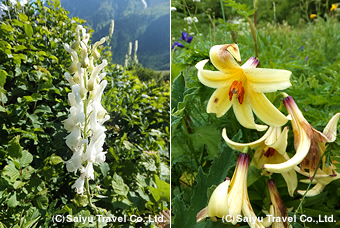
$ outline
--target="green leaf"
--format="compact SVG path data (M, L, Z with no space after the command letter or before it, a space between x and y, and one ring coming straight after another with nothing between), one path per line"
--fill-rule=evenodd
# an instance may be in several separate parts
M160 200L169 201L170 199L170 184L167 183L167 182L160 180L158 176L156 174L155 176L155 181L157 188L151 187L149 187L149 189L152 195L156 202L157 202Z
M32 154L31 154L26 150L24 150L22 154L22 156L20 160L20 165L21 167L25 167L29 165L33 160L33 158Z
M100 169L104 177L105 178L108 174L109 170L110 172L110 168L108 164L109 163L104 162L100 164Z
M27 22L28 18L25 14L19 13L19 19L24 22Z
M15 193L14 191L14 194L8 199L7 204L9 207L16 207L19 203L19 201L17 201L16 191Z
M9 155L12 157L17 158L22 156L22 148L19 143L20 137L18 134L17 136L13 137L12 140L9 141L9 145L7 150Z
M0 87L4 87L4 85L6 82L6 78L8 74L7 73L7 72L1 69L0 70Z
M36 222L37 224L37 222L40 218L42 216L40 216L36 218L32 220L31 220L26 223L23 224L23 228L29 228L35 225Z
M129 192L129 188L124 182L121 176L119 176L116 172L113 176L113 178L111 184L114 190L114 192L118 194L118 195L127 196L128 192Z
M2 23L0 27L0 29L4 30L5 31L9 32L13 31L13 30L12 26L4 23Z
M31 24L28 23L24 25L24 29L26 34L28 37L32 37L33 33L33 29L31 25Z
M196 151L205 150L208 154L209 159L213 160L214 156L218 153L218 143L221 136L221 130L217 129L215 126L211 125L206 125L204 126L195 128L195 130L194 134L190 134L189 136Z
M224 181L230 168L234 166L235 163L234 154L230 149L225 149L219 156L215 157L210 169L209 174L204 173L201 167L198 170L196 178L196 185L193 192L191 200L191 204L189 208L186 208L181 200L181 195L177 195L173 201L172 207L175 215L174 224L182 224L177 227L201 227L202 225L196 223L196 216L198 212L202 209L207 206L208 202L208 196L207 191L210 187L214 185L219 185L223 181Z
M27 49L27 47L23 45L16 45L18 46L14 46L13 49L15 52L16 52Z
M184 97L183 95L185 90L185 82L183 74L181 73L174 81L172 88L171 95L171 104L172 108L173 108L177 109L178 103L183 101Z
M26 184L26 182L19 181L15 181L13 185L14 189L16 189L20 188Z
M34 202L37 207L37 208L42 209L46 208L48 204L48 200L47 196L43 195L38 195L34 198Z
M63 159L59 156L53 155L52 154L50 158L50 162L52 165L56 165L63 162Z
M8 164L10 165L6 165L3 170L2 173L7 176L10 177L10 180L13 181L19 178L20 174L19 170L16 168L14 164Z

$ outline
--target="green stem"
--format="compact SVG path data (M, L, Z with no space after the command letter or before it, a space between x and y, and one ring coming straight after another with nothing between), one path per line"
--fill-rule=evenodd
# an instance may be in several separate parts
M275 104L279 99L288 97L289 95L286 93L284 92L282 92L278 94L274 99L272 103Z
M88 202L90 206L93 210L95 215L98 215L98 210L96 206L92 203L92 197L90 191L89 184L89 180L90 179L86 178L85 185L87 198L88 200ZM96 223L96 227L99 228L99 221L97 218Z
M86 178L85 185L86 190L86 194L88 199L89 204L91 207L92 208L96 211L94 212L97 212L97 210L95 206L92 202L92 199L89 186L89 180L90 179Z
M302 205L304 201L304 200L306 197L307 192L310 190L312 183L317 172L317 171L319 168L322 162L323 158L325 154L324 152L321 157L318 165L312 177L312 179L311 179L306 191L305 192L302 198L300 203L297 208L294 214L294 218L300 209L302 210Z
M222 0L220 0L221 7L222 13L224 24L225 35L227 38L227 27L225 17L224 9Z

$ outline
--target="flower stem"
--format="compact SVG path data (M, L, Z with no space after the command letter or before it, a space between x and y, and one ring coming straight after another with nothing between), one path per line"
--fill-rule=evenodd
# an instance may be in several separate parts
M222 0L220 0L221 7L222 13L224 24L225 35L227 38L227 27L225 17L224 8Z
M318 165L312 177L312 179L311 179L306 191L305 192L302 198L300 203L297 208L294 214L295 217L296 215L302 206L303 203L307 193L310 189L313 181L318 169L320 166L323 159L323 157L325 154L324 152L321 157Z
M96 206L92 203L92 199L90 190L89 185L89 180L90 179L86 178L85 185L87 198L88 200L88 202L90 206L93 210L95 215L98 215L98 210ZM99 221L97 218L96 223L96 227L99 228Z

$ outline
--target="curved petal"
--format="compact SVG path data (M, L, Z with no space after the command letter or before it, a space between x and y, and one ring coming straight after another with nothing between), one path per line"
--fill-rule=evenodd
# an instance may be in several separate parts
M259 131L263 131L267 129L267 127L268 126L255 124L254 116L253 115L251 105L249 101L250 100L251 100L250 96L251 96L247 90L244 94L245 97L243 103L241 104L237 101L237 97L233 95L232 101L236 99L234 103L233 108L235 115L239 123L246 128L255 129Z
M216 71L204 70L204 65L210 60L203 60L199 62L194 66L198 69L198 77L201 83L205 85L213 88L217 88L225 86L227 86L229 80L232 80L232 78L238 76L234 74L227 74L220 71Z
M294 169L290 170L291 171L281 173L287 185L289 195L293 198L294 192L298 184L297 177L297 175Z
M241 70L241 68L235 60L233 56L233 54L237 57L237 51L232 51L233 53L230 53L229 50L230 50L232 46L228 44L224 45L216 45L211 48L209 54L211 61L216 68L226 73L229 73L236 70Z
M265 123L272 126L279 127L285 124L289 119L289 118L283 115L267 98L264 94L252 91L250 89L247 91L251 91L250 102L253 110L258 117Z
M237 216L241 215L243 198L247 196L245 196L245 192L247 185L247 175L249 160L249 155L241 153L238 158L237 164L229 186L228 199L229 215L230 215L232 219L231 223L235 225L237 222Z
M259 68L242 68L244 73L245 74L250 85L254 91L259 92L276 92L274 91L285 89L291 86L291 84L289 80L291 73L290 71L284 70L271 69Z
M265 142L267 146L273 148L279 153L282 155L284 155L286 152L286 150L288 142L288 132L289 128L287 127L284 128L284 129L277 139L273 144L269 145Z
M218 185L213 192L209 200L207 211L209 217L213 217L213 216L217 217L222 218L228 215L229 211L228 206L228 193L230 181L228 178L227 180Z
M227 135L226 133L226 129L224 128L222 132L222 135L225 141L228 145L228 146L237 151L238 151L242 152L245 147L249 147L252 149L257 147L272 133L273 129L273 127L269 127L269 128L265 134L259 139L253 142L249 143L238 143L230 140Z
M337 124L340 117L340 113L336 113L331 119L326 126L323 131L323 134L330 140L327 142L334 142L336 138Z
M296 153L292 158L285 162L278 164L264 164L263 167L266 171L278 173L286 172L290 170L300 163L306 156L309 151L311 141L307 134L304 130L302 130L299 135L299 142L298 146L296 150Z
M252 208L248 195L247 186L246 182L244 185L245 186L244 188L245 196L243 197L242 208L242 212L244 216L244 217L248 219L248 223L251 228L265 228L265 226L260 222Z
M207 107L207 113L216 113L216 117L220 117L226 113L230 108L233 103L233 99L231 102L229 99L228 95L229 91L229 87L224 87L216 89L216 90L212 95L209 100Z
M315 196L321 193L325 187L326 186L319 183L317 183L314 187L310 189L307 193L305 192L307 191L302 190L298 190L297 193L301 195L303 195L306 193L306 195L306 197L310 197Z
M320 169L318 169L316 174L314 176L314 180L316 180L329 177L330 175L325 173L325 172ZM296 167L295 165L294 170L300 174L305 176L308 177L309 177L309 172L303 171L297 166Z

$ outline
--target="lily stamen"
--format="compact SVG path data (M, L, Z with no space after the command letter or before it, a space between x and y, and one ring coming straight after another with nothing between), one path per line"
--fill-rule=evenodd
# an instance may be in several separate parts
M230 87L229 92L229 101L231 101L234 94L238 95L237 96L237 98L240 104L242 104L244 99L244 87L242 85L242 81L239 82L235 80Z

